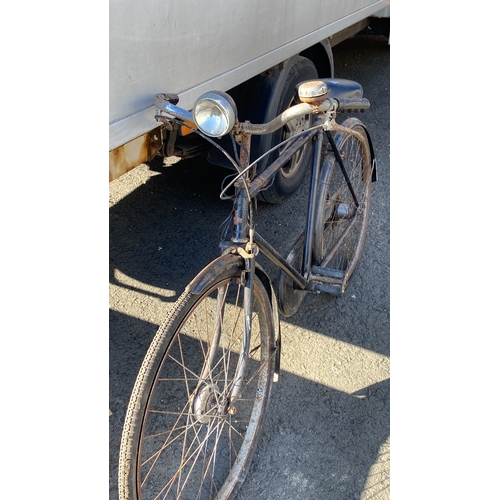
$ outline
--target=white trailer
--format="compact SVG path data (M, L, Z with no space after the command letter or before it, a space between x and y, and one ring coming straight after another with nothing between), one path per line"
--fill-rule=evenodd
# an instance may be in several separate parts
M387 16L389 0L214 0L207 2L196 0L110 0L110 74L109 177L111 181L157 154L187 156L206 151L193 137L183 136L181 130L168 131L155 120L154 94L162 92L178 94L182 108L190 109L199 95L210 90L228 91L236 101L240 119L269 120L291 104L292 94L298 79L333 76L332 46L365 28L373 17ZM292 167L275 195L276 199L294 189L301 172ZM256 154L270 144L263 139L256 147ZM209 160L220 164L219 158L208 151Z

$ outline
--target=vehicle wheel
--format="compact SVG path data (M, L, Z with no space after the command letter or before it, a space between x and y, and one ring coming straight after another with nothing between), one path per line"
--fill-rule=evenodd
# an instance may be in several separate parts
M244 268L243 259L236 258L220 273L202 271L195 282L204 284L200 293L192 293L190 287L181 295L155 337L147 353L134 386L123 429L119 469L119 491L121 500L160 498L204 499L212 498L223 499L232 498L244 480L263 428L264 418L272 384L275 359L275 335L271 304L263 283L255 275L253 315L249 359L240 398L228 405L228 394L235 382L234 375L241 348L244 317L241 279ZM214 336L218 329L218 320L221 327L218 348L213 348ZM214 356L208 359L212 347Z
M259 198L269 203L277 204L283 202L299 188L312 159L312 143L309 142L291 158L289 162L279 170L271 186L259 193ZM306 80L318 78L318 74L315 66L310 59L298 55L296 60L291 67L283 87L277 111L277 115L295 104L296 87L298 83ZM302 118L294 120L288 123L273 136L272 148L280 142L308 128L311 122L312 116L308 115ZM279 153L276 153L271 159L276 159Z
M322 167L316 209L316 219L314 225L313 252L313 260L315 264L344 272L344 290L347 285L358 263L364 243L368 224L372 179L372 164L369 143L362 123L358 119L351 118L345 121L342 125L359 133L361 139L347 132L339 132L334 135L334 140L344 164L359 204L357 210L346 181L334 157L333 152L329 152L325 157ZM342 236L346 228L350 228L343 239Z

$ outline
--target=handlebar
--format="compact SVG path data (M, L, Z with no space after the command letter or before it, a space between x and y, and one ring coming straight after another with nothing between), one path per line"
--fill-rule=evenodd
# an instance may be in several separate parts
M330 99L326 99L323 103L318 106L314 106L306 103L301 103L293 106L287 109L270 122L262 124L253 124L249 122L239 123L238 126L241 131L253 135L263 135L271 133L279 129L293 119L301 117L310 114L316 114L320 112L324 112L329 110L336 104Z
M315 114L332 110L338 112L364 112L370 107L370 103L368 99L364 98L348 98L335 97L325 99L322 103L315 105L304 103L297 104L287 109L270 122L262 124L253 124L249 122L239 122L234 127L239 131L252 135L265 135L274 132L282 127L291 120L310 114ZM191 112L177 106L179 98L176 94L157 94L154 99L154 103L157 109L161 110L178 119L192 123L194 120Z

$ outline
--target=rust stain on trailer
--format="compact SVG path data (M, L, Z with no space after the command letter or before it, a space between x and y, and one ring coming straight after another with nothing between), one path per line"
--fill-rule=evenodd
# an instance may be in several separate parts
M162 144L162 134L161 127L157 127L151 131L113 150L109 152L109 183L139 165L153 158L160 148Z

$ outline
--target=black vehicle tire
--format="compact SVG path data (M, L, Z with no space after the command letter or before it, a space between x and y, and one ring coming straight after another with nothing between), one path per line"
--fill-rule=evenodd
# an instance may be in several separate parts
M272 204L282 203L293 194L299 188L312 160L313 143L309 142L299 151L292 158L289 162L279 170L270 186L259 194L260 199ZM282 90L276 116L295 103L296 89L297 84L306 80L318 78L318 74L315 66L311 60L305 57L297 56L295 61L291 67L286 79ZM294 120L285 125L282 129L273 135L271 147L305 129L310 125L311 117L307 115L301 119ZM270 157L269 163L278 157L278 152Z
M313 242L313 263L319 266L344 271L343 289L346 288L354 272L362 252L368 226L372 180L372 163L369 144L363 124L358 119L349 118L342 125L359 133L361 139L346 132L338 132L333 136L359 204L357 211L346 181L334 157L333 152L328 152L323 161L317 200ZM342 234L351 223L352 225L348 232L330 258L328 254L339 241Z
M233 498L245 478L262 431L273 379L275 359L275 335L272 310L268 294L262 282L255 276L250 354L240 397L229 406L227 396L231 387L241 348L244 317L241 280L244 267L243 259L236 257L218 273L202 271L179 298L154 338L144 360L133 389L123 429L119 467L119 494L121 500L137 500L153 498L211 498L224 499ZM219 346L210 364L208 358L214 335L216 318L221 318L222 324ZM202 377L202 370L208 366L207 373ZM192 293L194 282L199 288Z

